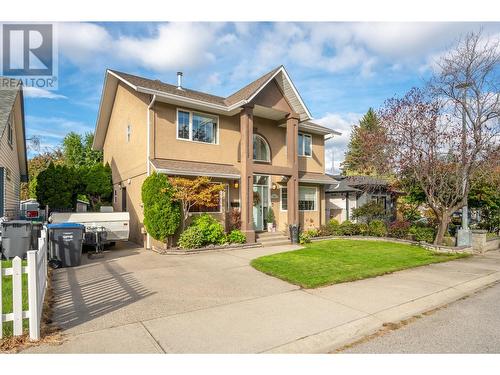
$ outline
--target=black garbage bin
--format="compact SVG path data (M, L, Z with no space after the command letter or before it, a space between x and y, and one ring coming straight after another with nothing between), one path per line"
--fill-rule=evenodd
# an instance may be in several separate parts
M41 232L43 227L43 223L39 222L32 222L31 225L31 249L34 250L38 250L38 241L41 236Z
M24 258L27 252L30 248L31 230L31 222L22 220L14 220L10 221L2 222L2 241L1 243L4 257L8 259L16 257Z
M71 267L80 265L81 262L83 239L85 229L84 225L76 223L61 223L57 224L47 224L49 240L49 262L54 267Z
M292 244L296 244L299 243L300 224L290 224L289 227L290 239Z

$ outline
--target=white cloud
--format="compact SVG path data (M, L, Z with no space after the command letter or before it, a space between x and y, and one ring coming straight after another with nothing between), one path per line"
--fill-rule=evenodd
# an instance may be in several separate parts
M222 27L222 24L214 23L167 23L157 25L150 35L140 36L130 36L126 35L112 36L104 26L90 23L60 23L58 29L60 52L76 65L90 64L97 59L104 59L108 65L112 62L132 63L141 67L159 71L193 68L214 62L216 58L211 49L217 41L217 34ZM236 36L232 34L225 34L218 40L221 44L228 44L235 40Z
M42 142L53 145L57 145L69 131L75 131L82 133L95 130L93 126L80 121L71 120L61 117L46 117L27 115L26 118L26 127L28 131L28 136L32 136L35 135L40 137Z
M115 41L117 53L120 58L134 61L144 67L158 71L198 67L215 61L215 56L211 51L212 44L214 43L216 33L220 25L216 24L184 23L171 23L167 24L163 24L158 27L156 35L149 37L139 37L139 38L124 36Z
M219 45L231 44L237 41L238 39L238 37L234 34L232 33L228 33L217 39L216 44Z
M343 162L348 143L349 143L351 131L351 127L356 124L363 115L362 113L348 112L350 113L327 113L324 117L313 120L319 124L325 126L342 133L340 136L336 134L332 139L325 141L325 165L326 171L332 172L332 160L334 160L335 169L333 173L339 173L340 162Z
M23 88L23 89L25 97L32 98L58 99L67 99L67 97L63 95L57 94L52 91L40 88L27 86Z
M75 64L89 63L101 54L107 54L113 46L113 39L104 26L89 23L59 23L57 31L59 47L59 52L65 56Z

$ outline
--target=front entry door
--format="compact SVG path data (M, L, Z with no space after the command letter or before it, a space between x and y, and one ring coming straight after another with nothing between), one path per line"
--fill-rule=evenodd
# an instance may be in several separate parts
M266 222L267 212L269 205L269 176L256 175L254 176L253 195L253 213L254 229L257 231L263 231L266 226Z

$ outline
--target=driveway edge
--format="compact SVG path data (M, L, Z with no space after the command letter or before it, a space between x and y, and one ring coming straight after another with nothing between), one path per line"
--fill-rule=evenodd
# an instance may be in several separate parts
M385 323L396 323L417 315L433 310L470 295L499 281L500 281L500 272L494 272L488 275L483 276L428 295L350 322L341 325L316 334L311 335L265 351L263 353L301 353L305 354L328 353L374 333L382 329Z

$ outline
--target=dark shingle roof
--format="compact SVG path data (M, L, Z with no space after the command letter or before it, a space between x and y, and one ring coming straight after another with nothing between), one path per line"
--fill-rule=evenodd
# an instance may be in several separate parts
M15 79L0 76L0 136L2 135L7 123L8 119L13 107L14 103L19 91L19 87L20 81Z
M158 80L154 80L141 77L113 70L109 70L134 85L159 91L188 98L225 106L224 98L217 96L193 90L183 88L182 90L177 88L177 86L165 83Z
M267 81L283 66L280 66L262 76L244 87L231 95L225 99L226 105L230 106L238 102L249 98Z
M345 177L345 179L350 186L386 186L388 185L388 181L384 179L371 176L360 175L356 176L349 176Z
M199 176L201 175L217 177L217 176L234 178L239 177L240 173L238 169L232 165L226 164L218 164L197 162L171 159L153 159L152 163L156 169L163 170L168 174L174 174L194 176Z
M322 184L328 185L329 184L335 184L336 180L331 177L330 175L326 174L300 171L299 174L299 181L302 182L306 182Z
M268 80L283 66L279 66L244 87L226 98L194 90L183 88L182 90L177 88L177 86L165 83L158 80L153 80L114 70L109 71L121 77L133 85L163 92L188 98L203 101L212 104L226 106L230 106L241 101L249 98Z

